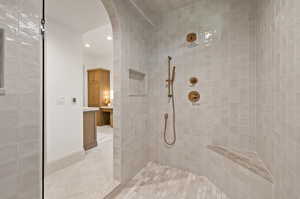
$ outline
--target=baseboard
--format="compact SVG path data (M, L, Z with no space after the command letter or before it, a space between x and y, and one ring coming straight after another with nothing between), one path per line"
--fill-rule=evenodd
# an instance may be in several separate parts
M83 160L85 156L85 152L83 151L79 151L81 152L76 152L65 157L61 159L53 161L47 164L46 167L45 172L46 176L47 176L57 171L65 168L73 164Z

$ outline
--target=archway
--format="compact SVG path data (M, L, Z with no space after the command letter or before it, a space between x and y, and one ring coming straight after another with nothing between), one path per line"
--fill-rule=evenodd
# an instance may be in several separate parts
M108 0L101 0L109 16L112 27L114 41L113 39L113 65L114 71L113 69L114 83L114 111L115 109L114 116L114 131L113 152L114 150L113 158L113 162L114 178L120 182L122 182L122 168L121 164L122 164L121 158L122 152L122 143L121 145L122 135L120 126L121 112L120 108L121 104L121 75L117 75L121 73L121 34L120 28L119 17L115 5L114 1Z
M80 131L78 127L79 119L73 120L63 116L67 112L63 109L65 109L65 105L70 107L71 104L72 109L76 109L80 108L81 100L85 106L84 99L80 95L82 91L80 87L77 87L77 84L73 87L78 89L75 94L71 94L72 96L68 96L69 94L58 94L56 93L59 88L56 86L57 90L51 88L51 91L56 95L49 95L51 103L55 106L60 107L61 111L61 115L57 114L52 114L57 116L51 117L54 118L56 122L59 121L54 117L61 117L60 122L68 121L69 124L61 124L57 123L52 126L59 126L60 129L56 132L52 129L48 130L47 126L49 117L46 117L46 134L45 139L49 134L54 132L54 134L59 135L63 135L64 129L66 133L65 133L64 137L68 136L70 139L64 138L65 143L64 141L56 139L60 136L56 136L54 141L52 136L51 141L52 146L49 148L48 141L47 137L46 142L45 149L46 147L45 160L46 176L48 175L48 171L52 172L52 167L55 172L61 170L60 174L64 174L61 176L57 175L54 179L56 179L50 183L46 183L46 188L50 184L56 184L52 182L57 182L56 188L63 187L65 186L60 186L59 182L62 182L61 185L67 185L69 179L62 178L62 176L66 177L68 171L62 171L62 169L70 166L74 167L74 162L79 163L83 159L85 159L85 155L89 153L85 147L86 152L82 150L82 141L76 141L76 146L71 142L73 149L67 151L69 153L63 153L59 154L61 151L65 152L68 147L70 144L69 140L76 139L71 137L72 131L69 127L70 122L77 127L72 129L76 131L76 136L77 136L76 140L78 140L79 132ZM119 24L114 3L115 2L105 1L101 3L105 6L105 7L109 16L111 23L113 31L113 47L114 51L113 56L113 65L115 69L112 75L116 77L114 81L115 82L114 91L115 95L114 106L114 122L115 131L114 135L113 144L109 144L111 145L110 149L114 148L113 149L113 158L111 157L109 158L109 162L113 162L113 166L108 167L113 169L109 170L109 182L111 182L112 177L114 174L114 178L117 182L122 180L121 173L121 137L119 121L120 121L120 110L121 98L120 94L121 84L121 80L120 75L115 75L115 74L119 73L120 69L120 63L115 60L120 60L120 45ZM55 42L56 46L54 45L50 46L52 49L51 53L55 52L56 59L51 58L51 60L60 60L59 66L64 66L60 62L65 62L67 58L69 61L66 65L68 64L70 73L73 70L72 65L74 66L74 63L76 63L76 70L78 69L77 65L80 63L78 59L79 55L77 50L76 54L72 51L75 49L74 44L76 42L76 50L81 44L83 48L86 47L86 43L83 41L83 45L74 40L69 39L77 35L76 28L73 33L71 28L68 32L64 32L65 28L67 28L69 21L64 18L64 23L61 23L60 26L52 26L51 34L56 36L60 40L54 40L60 42ZM47 81L52 78L51 82L56 81L55 84L57 85L57 78L53 72L53 67L48 66L55 66L54 62L49 64L46 58L46 77L50 74L48 70L50 67L52 71L51 75L53 76L50 78L46 78L46 98L47 96L48 89L47 85L51 85ZM81 172L82 167L78 170L75 170L79 168L78 165L76 168L72 168L72 171L70 176L74 178L79 176L82 179L86 178L81 173L88 173L84 171ZM96 184L99 185L100 181L94 181L95 183L91 182L85 183L86 180L80 180L80 184L85 187L90 186L95 187ZM96 176L97 174L107 172L107 167L104 169L98 169L93 168L89 169L94 171ZM73 11L73 16L76 16L76 13L83 13L84 8L80 9L80 6L77 5L77 10ZM69 12L73 5L69 7L70 3L65 3L69 1L64 1L65 9L66 7ZM77 70L76 77L72 77L72 81L74 80L84 82L81 80L76 80L80 75ZM95 179L95 176L89 172L87 178L91 177L91 178ZM46 45L46 57L48 56L47 53L49 53L49 45ZM69 80L70 74L65 80L66 83L70 85ZM86 25L83 23L76 24L77 28L81 28L80 25ZM46 114L50 112L51 107L46 109ZM90 11L91 10L95 11L95 9L90 6L90 9L85 9ZM48 42L50 37L46 33L46 44L48 37ZM96 193L104 192L100 188ZM51 151L51 158L48 154L48 150ZM104 182L106 177L101 176L103 177L101 182ZM101 1L97 0L96 3L100 5ZM96 161L101 164L101 160L97 159ZM76 20L71 19L73 25ZM65 75L68 71L64 67ZM98 197L103 196L104 193L101 193L101 195L97 195ZM88 189L91 194L94 190ZM105 188L105 192L107 192L110 187L109 188ZM54 156L51 150L53 150L56 156ZM82 7L86 6L82 2ZM56 67L56 71L58 71L59 67ZM80 34L82 35L84 31L81 31ZM102 5L102 14L104 10ZM87 26L83 26L83 29L86 30L85 27ZM84 163L83 166L89 165ZM61 39L63 34L63 37L66 39ZM83 73L85 73L85 69L83 69ZM50 194L47 198L51 198ZM63 57L63 54L68 55ZM92 146L97 147L97 144ZM114 170L113 175L111 170ZM84 16L82 16L83 20L84 22ZM59 23L61 21L54 21ZM63 80L59 82L64 83ZM102 35L103 38L107 38ZM80 114L82 115L82 109ZM76 187L75 183L72 184L75 186ZM64 193L63 189L61 192ZM81 146L81 151L79 150ZM72 150L75 152L73 154ZM77 192L79 193L81 189ZM95 163L95 160L92 161ZM69 14L71 13L65 12ZM91 18L89 15L89 19ZM68 56L72 55L72 57ZM62 78L58 79L61 80ZM79 173L75 172L78 171ZM114 185L110 186L113 187ZM63 17L65 16L61 15ZM82 73L81 77L82 79ZM46 105L47 108L47 102ZM63 161L63 167L62 163ZM78 112L73 115L78 113Z

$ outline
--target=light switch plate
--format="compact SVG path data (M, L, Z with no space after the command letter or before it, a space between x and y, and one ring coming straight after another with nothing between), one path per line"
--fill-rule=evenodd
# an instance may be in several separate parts
M77 103L77 98L75 97L73 97L72 100L73 103Z

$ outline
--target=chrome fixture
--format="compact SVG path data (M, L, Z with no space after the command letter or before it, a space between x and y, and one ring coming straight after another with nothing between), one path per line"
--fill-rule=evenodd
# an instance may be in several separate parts
M168 117L168 113L165 113L164 116L164 132L163 136L164 138L164 142L169 146L171 146L175 144L176 142L176 138L175 117L176 117L175 110L174 90L174 86L175 74L176 67L174 66L173 65L172 74L171 73L171 61L172 59L169 55L168 60L168 79L166 80L168 89L168 94L169 104L171 100L172 105L173 123L172 125L173 129L173 140L171 141L169 141L166 134L167 130Z

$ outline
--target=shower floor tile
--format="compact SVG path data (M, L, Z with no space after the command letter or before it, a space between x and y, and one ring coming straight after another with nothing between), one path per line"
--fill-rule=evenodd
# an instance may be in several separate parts
M205 177L196 175L192 173L186 171L157 164L151 162L143 169L123 188L119 194L117 194L116 199L230 199L226 195Z

